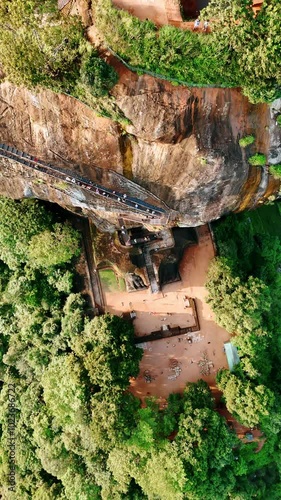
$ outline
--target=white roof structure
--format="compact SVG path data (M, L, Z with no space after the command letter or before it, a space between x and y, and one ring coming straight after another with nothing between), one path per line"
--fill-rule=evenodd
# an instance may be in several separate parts
M239 364L240 360L237 349L231 342L226 342L228 343L224 343L225 353L226 354L229 367L229 370L232 372L237 364Z

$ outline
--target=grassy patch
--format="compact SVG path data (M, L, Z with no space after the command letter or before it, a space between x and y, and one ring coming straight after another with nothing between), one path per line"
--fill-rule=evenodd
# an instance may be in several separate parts
M103 270L99 270L99 275L104 292L116 292L120 291L121 292L126 290L125 282L123 278L118 277L115 272L111 269L101 269Z

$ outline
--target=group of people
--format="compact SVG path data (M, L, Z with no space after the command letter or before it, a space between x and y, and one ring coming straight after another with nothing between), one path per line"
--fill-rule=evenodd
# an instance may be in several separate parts
M194 25L193 30L194 31L200 28L200 26L201 22L199 18L198 18L194 21ZM203 23L203 31L207 31L209 24L209 23L206 19Z

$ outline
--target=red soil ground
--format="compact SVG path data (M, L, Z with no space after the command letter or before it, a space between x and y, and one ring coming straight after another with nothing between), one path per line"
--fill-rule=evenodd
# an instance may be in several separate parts
M114 5L127 11L131 14L137 17L142 20L148 19L152 20L155 24L160 25L168 24L173 20L181 22L182 20L179 7L177 3L172 0L136 0L133 2L130 0L113 0Z
M205 288L206 274L210 261L215 255L212 241L208 226L198 227L199 244L190 248L185 251L180 267L182 281L165 286L161 293L152 295L149 290L130 293L105 293L104 297L107 311L118 315L133 310L138 314L134 322L136 335L143 335L159 329L165 324L172 326L191 326L195 324L191 309L186 307L185 296L195 298L200 328L199 332L159 340L142 344L143 356L140 365L139 377L131 381L131 390L137 396L143 399L148 395L157 397L160 402L165 400L171 392L182 392L187 382L195 382L202 377L215 391L215 379L218 369L228 366L223 347L225 342L229 340L229 333L215 324L213 314L205 300L207 292ZM209 363L209 374L202 374L198 363L204 359L204 352ZM188 337L193 339L192 345L188 341Z
M190 19L195 19L200 15L200 11L209 3L205 0L134 0L134 3L130 0L112 0L115 6L128 12L141 20L149 19L158 26L168 25L167 24L184 29L192 30L194 26L194 21L184 21L182 15L183 11L185 18ZM264 0L253 0L253 9L256 14L259 11ZM197 31L202 31L202 21L200 27ZM182 6L182 12L180 6Z
M158 26L168 25L167 24L186 29L192 30L194 26L194 21L183 21L180 9L180 3L175 0L136 0L132 3L131 0L113 0L114 5L117 7L127 11L141 20L149 19ZM189 17L195 18L199 15L199 11L197 10L196 3L189 0L189 9L185 10ZM201 31L200 27L197 31Z

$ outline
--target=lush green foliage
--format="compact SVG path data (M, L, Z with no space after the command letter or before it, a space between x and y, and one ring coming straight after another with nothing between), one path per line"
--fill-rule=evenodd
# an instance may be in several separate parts
M247 381L239 379L236 375L225 370L218 374L218 388L223 391L228 410L248 427L253 427L258 424L264 415L268 416L272 408L274 401L274 397L271 391L262 385L255 385L248 380Z
M216 318L220 325L227 329L229 332L243 334L250 332L257 331L257 334L262 334L262 330L264 314L270 310L270 292L267 286L259 278L255 278L251 276L245 281L238 276L234 276L231 268L223 258L219 258L212 263L209 270L207 288L211 293L208 300L213 310L216 311Z
M253 102L270 101L281 95L281 71L280 58L278 54L281 41L280 19L281 13L281 5L279 0L265 0L259 12L255 15L252 8L252 0L211 0L202 15L212 20L213 43L221 46L222 39L228 39L229 56L244 93Z
M81 78L82 82L89 86L91 93L96 97L101 97L108 94L108 92L117 82L118 76L115 70L101 59L95 51L91 51L84 59L81 66Z
M279 115L278 115L276 120L278 125L280 125L281 127L281 114Z
M76 231L69 225L54 224L53 230L47 230L43 231L38 234L33 236L29 244L29 260L34 263L36 267L49 267L63 264L69 261L73 256L77 256L80 252L79 247L79 239Z
M270 173L275 177L280 179L281 177L281 164L277 164L275 165L271 165L269 168Z
M210 304L215 313L217 322L234 335L232 340L239 350L240 362L234 374L224 372L219 378L219 386L224 392L227 406L245 425L255 425L260 422L266 429L270 414L272 419L279 404L279 384L280 376L276 363L280 355L280 344L279 333L281 329L280 316L281 280L279 271L281 263L281 243L278 237L256 231L246 213L236 216L231 216L216 225L215 230L220 257L216 258L210 267L207 285ZM279 432L279 423L274 432Z
M264 154L256 153L255 155L251 156L248 160L249 164L253 166L264 166L266 163L266 157Z
M12 2L8 0L2 0L0 8L0 44L1 64L6 75L9 80L19 85L24 85L30 88L40 86L46 87L58 92L70 93L76 97L80 97L81 92L80 85L84 84L94 96L104 96L117 80L117 75L114 69L101 60L84 37L83 28L77 17L67 17L59 15L55 0L42 2L35 0L16 0Z
M20 498L40 497L38 491L49 498L54 498L63 494L70 498L100 498L99 482L92 473L93 463L100 469L103 453L121 439L129 436L134 420L132 416L139 409L139 401L124 392L128 385L129 375L137 376L141 350L134 347L132 326L118 317L105 316L91 320L85 314L85 303L81 295L72 293L73 259L78 253L79 238L77 232L67 223L56 222L54 216L35 200L25 200L18 202L1 198L0 225L1 278L0 283L0 365L1 411L0 444L2 461L0 469L1 484L7 484L8 460L8 417L8 382L16 383L16 405L18 414L17 433L17 493ZM5 495L7 490L6 485L1 492Z
M51 223L51 217L38 203L28 200L24 200L20 203L15 203L13 200L0 197L0 257L9 267L13 269L28 260L29 242L33 236L50 227Z
M279 0L264 3L260 13L255 17L249 0L219 0L210 1L208 8L201 12L201 18L212 19L212 30L208 35L181 30L171 26L163 26L158 31L151 21L140 21L124 11L113 8L111 0L98 0L93 7L96 24L108 45L133 66L143 70L155 72L167 78L202 86L210 84L229 87L240 86L252 102L269 101L281 95L281 77L280 60L278 48L281 42L280 24L281 6Z
M87 316L84 298L72 289L72 261L65 263L65 255L57 261L50 255L48 262L41 247L46 238L49 253L61 254L61 250L48 244L53 234L64 235L68 251L75 257L77 240L68 223L60 224L38 203L30 200L19 202L0 199L0 251L6 263L0 259L0 444L1 461L0 468L1 496L8 498L7 480L8 468L8 383L16 384L15 402L17 415L16 446L17 485L16 494L18 498L88 500L160 498L164 500L250 498L269 498L280 491L278 470L269 467L275 458L280 422L277 397L260 382L256 387L254 381L241 380L239 384L233 383L233 375L221 374L220 381L231 406L236 398L238 403L234 410L238 416L245 410L249 424L257 421L257 416L267 418L265 407L270 413L271 421L264 421L264 427L269 426L272 436L265 445L266 451L256 454L240 443L214 408L214 402L208 385L202 381L187 386L183 395L170 394L167 408L160 410L154 399L147 399L145 408L128 390L129 377L137 375L142 351L134 346L132 325L120 318L108 315L91 319ZM250 322L256 308L248 297ZM255 283L258 298L266 292L259 283ZM251 479L254 473L259 475L258 483Z
M255 137L252 135L242 137L239 141L239 145L244 148L248 146L249 145L253 144L255 141Z
M71 91L75 87L75 82L79 75L79 62L81 58L81 45L83 41L83 34L82 27L76 19L69 19L60 18L53 8L52 2L38 2L38 0L18 0L11 2L5 0L1 2L0 17L1 28L0 37L0 45L1 61L3 68L9 79L17 84L22 84L28 87L33 87L39 85L47 87L57 91Z
M186 498L208 498L213 499L217 498L218 490L224 499L235 484L235 475L234 447L238 444L238 440L229 430L222 419L214 410L214 405L210 390L205 382L201 381L197 384L188 384L183 396L175 395L170 395L168 407L165 411L159 412L153 402L147 400L147 407L138 411L136 417L137 426L133 431L130 438L121 445L115 447L110 453L108 463L114 478L122 488L122 492L128 495L130 482L132 478L141 485L143 492L149 498L177 499ZM168 421L177 432L175 439L170 443L164 439Z

